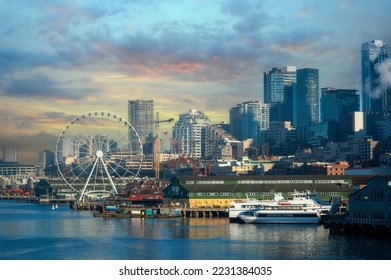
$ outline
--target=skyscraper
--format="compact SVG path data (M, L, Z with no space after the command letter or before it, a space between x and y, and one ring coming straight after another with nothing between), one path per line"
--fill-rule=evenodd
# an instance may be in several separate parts
M153 146L152 142L154 135L154 104L153 100L128 100L128 121L134 128L136 130L143 145L144 154L153 154Z
M382 40L372 40L372 41L361 44L361 57L362 79L362 111L367 113L369 112L378 114L389 110L391 114L391 104L386 104L391 102L391 95L389 87L391 85L384 85L381 80L381 71L378 67L386 61L389 55L386 45Z
M292 87L294 83L296 83L296 66L285 66L281 68L274 67L271 71L264 73L264 103L269 105L270 109L270 121L292 121L292 93L293 95Z
M296 86L293 90L293 127L307 127L313 124L319 123L319 69L305 68L303 69L297 69L297 81Z
M359 101L359 97L357 94L357 90L353 89L321 88L321 122L335 123L336 132L335 130L336 139L331 138L329 134L329 139L336 141L346 141L349 135L353 134L353 116L354 112L359 111L360 104Z

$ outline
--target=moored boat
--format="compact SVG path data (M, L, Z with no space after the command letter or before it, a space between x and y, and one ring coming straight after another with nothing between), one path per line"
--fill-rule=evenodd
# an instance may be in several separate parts
M241 213L248 210L260 208L263 205L272 204L272 205L278 202L279 201L284 199L284 197L279 193L273 193L273 198L270 200L262 200L247 198L245 201L241 200L233 201L230 208L228 209L228 213L229 221L232 223L237 223L244 222L237 216Z
M242 222L249 223L320 223L329 212L331 208L331 204L326 204L316 198L316 195L308 191L304 192L300 192L294 191L292 199L286 199L279 197L282 199L274 199L274 202L264 203L260 202L258 206L251 209L248 209L237 214L237 218Z
M322 215L320 209L308 209L304 206L300 205L285 205L278 204L274 205L264 205L259 208L243 212L237 216L246 223L264 223L271 224L269 223L288 224L317 224L321 223L322 219Z

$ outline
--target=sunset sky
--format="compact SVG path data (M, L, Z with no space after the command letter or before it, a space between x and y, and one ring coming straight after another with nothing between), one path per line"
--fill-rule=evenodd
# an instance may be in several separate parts
M263 73L274 67L293 65L299 69L305 67L318 68L320 75L320 87L335 87L361 90L360 49L362 43L376 39L391 43L391 0L361 0L294 1L288 0L232 0L228 1L210 0L165 1L157 0L80 1L0 0L0 148L9 145L19 146L22 162L36 163L39 150L55 150L56 141L62 130L73 117L92 111L101 110L115 113L127 118L127 101L131 99L153 99L161 119L173 118L177 121L178 115L193 108L201 110L215 123L229 120L229 108L246 101L260 100L263 93ZM170 130L171 125L161 129Z

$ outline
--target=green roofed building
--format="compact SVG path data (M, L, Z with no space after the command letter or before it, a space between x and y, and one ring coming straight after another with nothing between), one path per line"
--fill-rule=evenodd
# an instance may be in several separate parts
M244 200L248 198L261 199L271 199L273 192L281 193L285 198L289 199L292 195L294 191L307 191L316 192L320 199L329 201L335 197L339 197L339 199L347 199L352 192L361 188L370 177L368 176L328 176L324 175L314 176L296 176L222 176L208 177L180 176L172 178L170 184L164 189L163 193L164 203L169 204L179 204L183 207L193 208L204 207L229 207L232 201L237 200Z

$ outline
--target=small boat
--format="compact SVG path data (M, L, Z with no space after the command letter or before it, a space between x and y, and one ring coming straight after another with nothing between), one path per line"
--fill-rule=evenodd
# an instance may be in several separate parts
M58 207L58 205L56 203L55 206L56 210Z
M56 209L55 205L52 205L52 210L55 210Z

